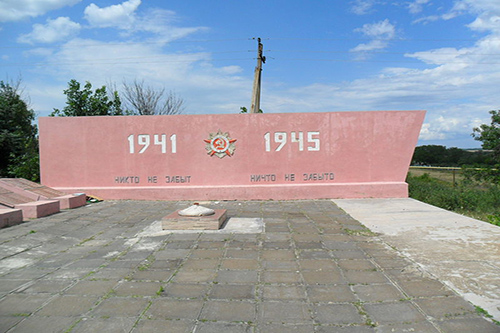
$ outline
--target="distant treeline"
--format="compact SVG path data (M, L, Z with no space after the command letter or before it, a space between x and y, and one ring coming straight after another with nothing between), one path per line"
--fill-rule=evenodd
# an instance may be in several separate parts
M416 147L411 164L415 166L435 166L458 167L465 165L494 165L495 162L490 151L476 150L467 150L454 147L450 148L439 145L425 145Z

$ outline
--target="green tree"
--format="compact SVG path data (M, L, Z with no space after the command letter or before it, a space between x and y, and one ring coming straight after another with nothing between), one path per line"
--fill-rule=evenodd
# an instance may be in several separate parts
M474 128L472 135L476 141L482 141L482 148L484 149L493 150L494 157L500 164L500 110L493 110L489 112L491 115L491 125L483 124L478 127Z
M475 140L482 142L482 148L484 149L493 151L492 156L493 162L489 165L474 165L473 168L469 167L464 173L467 179L471 180L471 179L482 182L487 182L498 185L500 184L500 110L493 110L489 112L491 115L491 125L483 124L473 129L473 133L471 134Z
M0 80L0 176L5 177L20 177L29 179L35 181L39 181L38 147L37 128L33 123L35 116L34 111L28 108L28 104L21 96L19 91L20 83L20 79L15 83L6 83Z
M51 116L91 116L114 115L123 115L124 113L122 109L121 102L117 91L113 91L109 95L105 85L92 92L92 86L90 82L86 82L82 90L81 85L77 80L72 79L68 84L68 89L64 90L64 93L67 97L66 105L62 110L56 109L51 113Z

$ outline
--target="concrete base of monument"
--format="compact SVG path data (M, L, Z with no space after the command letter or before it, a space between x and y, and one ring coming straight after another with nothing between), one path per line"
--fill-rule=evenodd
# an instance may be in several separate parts
M53 198L54 200L58 200L60 203L60 209L71 209L79 207L86 205L86 194L84 193L78 193L74 194L70 194Z
M23 220L38 218L54 214L60 212L60 205L59 201L55 200L41 200L37 201L15 205L15 209L19 209L22 210Z
M22 210L18 209L16 209L0 208L0 228L2 228L8 226L13 226L19 224L23 222L23 217Z
M223 224L227 218L227 210L223 209L215 210L215 214L206 216L196 216L194 217L182 216L178 214L179 210L170 214L166 216L162 219L162 229L165 230L218 230Z
M125 186L103 187L86 187L82 188L72 187L56 187L56 189L67 192L82 192L102 198L120 200L124 199L141 200L271 200L327 199L344 198L408 198L408 185L404 182L359 182L354 183L289 184L239 185L197 186L193 185L179 186Z

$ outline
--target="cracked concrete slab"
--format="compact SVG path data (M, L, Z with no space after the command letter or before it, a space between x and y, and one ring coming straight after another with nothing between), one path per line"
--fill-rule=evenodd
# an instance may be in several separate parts
M334 202L347 213L362 223L372 231L379 234L385 242L416 262L421 268L452 288L467 300L489 312L496 320L500 320L500 227L451 212L411 199L335 199Z

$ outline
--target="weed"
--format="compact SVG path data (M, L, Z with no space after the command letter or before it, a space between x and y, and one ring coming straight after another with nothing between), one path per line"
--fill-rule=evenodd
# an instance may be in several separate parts
M409 185L409 195L413 198L441 208L486 221L495 225L500 225L500 186L493 184L486 184L481 186L468 182L463 182L455 186L451 183L431 177L428 173L417 177L409 174L406 181Z

